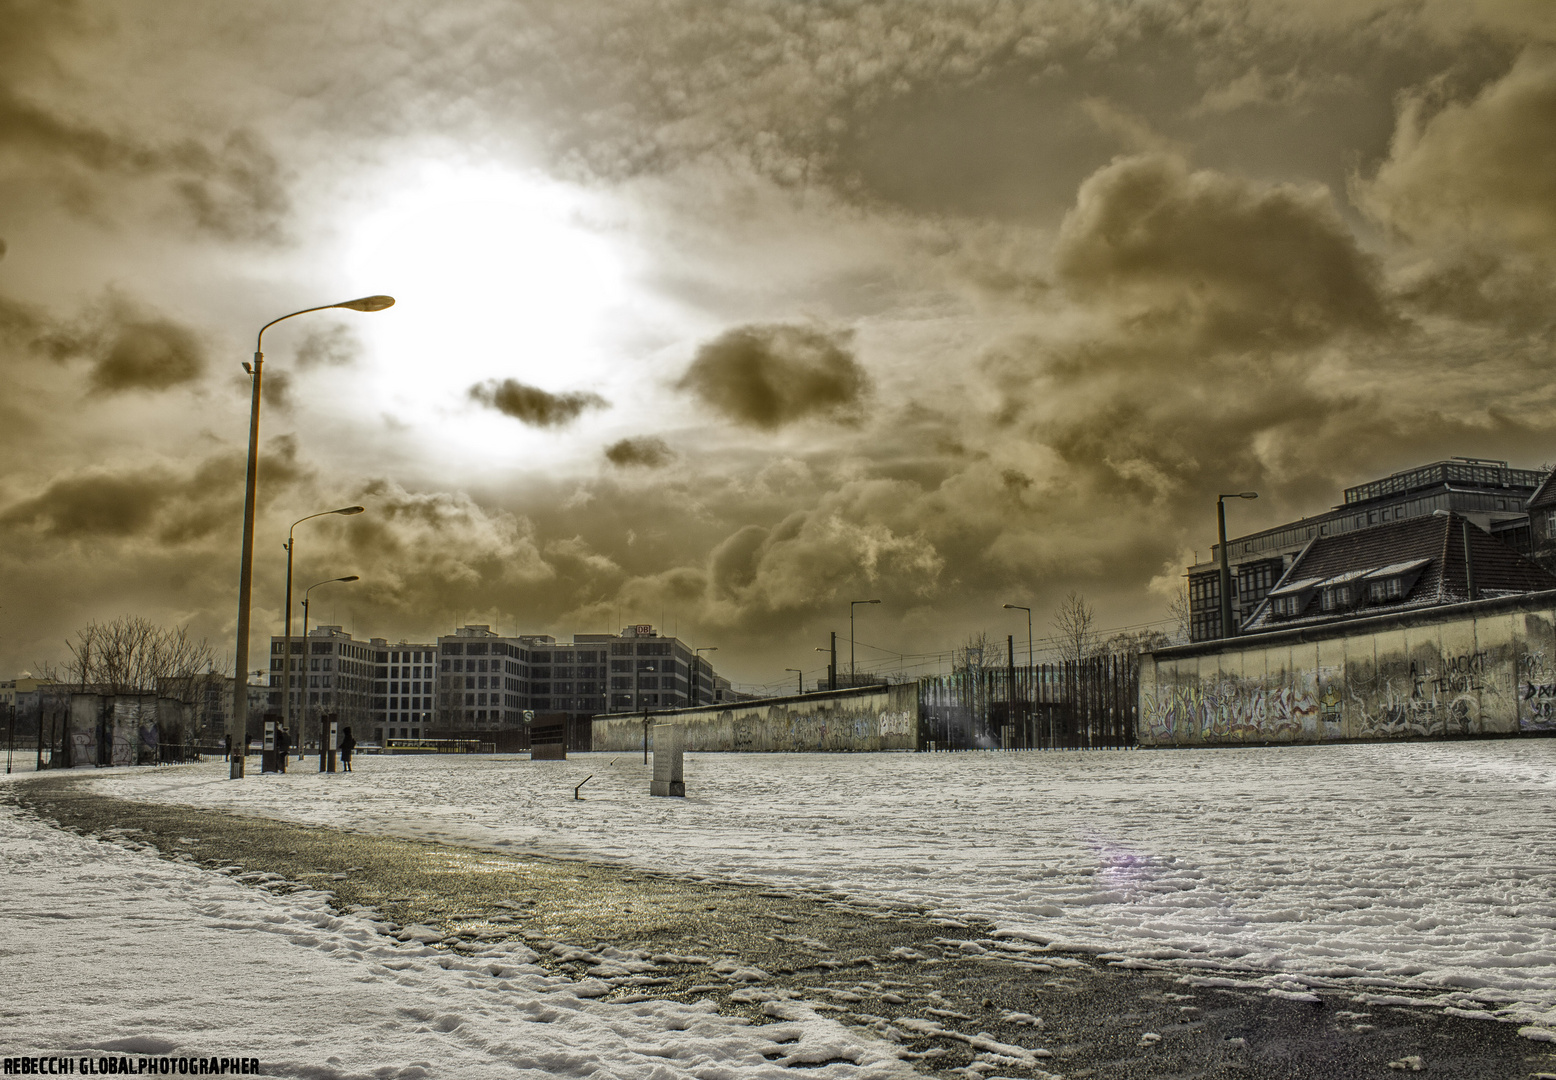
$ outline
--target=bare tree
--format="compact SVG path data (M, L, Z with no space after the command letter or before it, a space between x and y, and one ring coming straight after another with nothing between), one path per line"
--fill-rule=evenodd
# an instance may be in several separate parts
M83 688L90 685L109 693L162 693L191 701L194 681L200 674L214 670L215 656L207 640L191 638L186 627L163 628L140 616L125 615L106 623L92 622L77 632L76 639L66 643L72 657L64 665L65 679Z
M1190 606L1187 586L1183 585L1177 589L1168 603L1168 613L1173 623L1173 635L1178 642L1188 642L1191 635Z
M1097 651L1094 627L1094 611L1083 595L1071 590L1060 604L1052 622L1058 641L1058 647L1062 659L1067 662L1086 659Z
M1105 654L1123 656L1138 656L1145 653L1151 653L1173 644L1172 638L1164 632L1155 628L1135 631L1124 631L1115 634L1103 641L1098 651Z
M969 635L963 644L955 652L953 659L953 672L977 671L998 664L997 652L987 633L980 631Z

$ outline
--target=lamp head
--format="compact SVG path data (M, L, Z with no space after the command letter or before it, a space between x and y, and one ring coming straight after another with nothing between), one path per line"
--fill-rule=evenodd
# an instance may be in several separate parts
M333 307L350 309L362 312L374 312L383 310L394 305L395 301L393 297L386 295L375 295L335 304Z
M335 579L333 579L339 582L353 582L359 580L359 576L355 575L348 576Z
M331 513L344 516L350 516L360 514L366 511L364 506L351 506L331 511Z
M1244 499L1256 499L1259 497L1257 492L1240 492L1237 497Z

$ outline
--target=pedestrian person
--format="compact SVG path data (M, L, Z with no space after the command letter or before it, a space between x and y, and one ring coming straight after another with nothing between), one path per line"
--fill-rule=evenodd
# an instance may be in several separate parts
M291 740L284 726L278 724L275 735L275 749L279 772L286 773L288 756Z
M350 726L345 726L339 743L340 759L343 771L347 772L351 771L351 761L352 753L356 745Z

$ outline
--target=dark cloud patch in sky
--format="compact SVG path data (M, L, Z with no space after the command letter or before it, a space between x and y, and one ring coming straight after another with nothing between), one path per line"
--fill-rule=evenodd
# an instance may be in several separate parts
M0 518L5 525L31 525L50 538L69 539L84 537L126 537L144 533L155 519L158 510L167 497L167 477L158 471L133 475L95 474L60 478L40 495L10 508Z
M1261 183L1209 170L1193 171L1176 155L1158 153L1119 159L1086 180L1061 228L1055 259L1060 279L1073 295L1086 302L1116 306L1134 320L1198 324L1208 340L1230 347L1305 348L1345 330L1375 332L1394 325L1375 260L1363 253L1323 188Z
M170 320L158 318L120 323L111 330L94 359L90 381L96 389L106 392L133 390L163 390L196 380L205 368L206 356L203 345L192 331Z
M204 372L207 364L206 344L194 330L116 293L111 293L96 308L72 323L58 320L38 308L0 297L0 331L27 344L32 350L61 363L83 358L89 362L88 383L95 392L109 394L135 390L160 391L195 382Z
M676 456L664 439L653 436L640 436L620 440L605 448L604 455L610 463L620 468L661 468L669 464Z
M769 324L737 327L702 345L677 386L690 392L721 415L742 425L771 431L803 419L822 418L845 422L853 420L870 388L869 378L852 353L852 331L828 331L804 326Z
M322 367L337 367L352 364L360 357L362 350L361 342L352 329L341 322L322 328L311 329L298 346L295 353L297 366L303 370Z
M575 420L586 410L607 408L609 403L597 393L580 391L557 394L510 379L493 380L470 387L468 394L471 399L532 427L549 428L565 426Z
M1390 155L1370 178L1353 178L1352 195L1368 214L1414 248L1415 264L1400 288L1405 299L1427 311L1489 325L1501 323L1527 331L1549 326L1556 317L1556 47L1527 47L1501 76L1471 95L1456 98L1434 83L1404 96Z

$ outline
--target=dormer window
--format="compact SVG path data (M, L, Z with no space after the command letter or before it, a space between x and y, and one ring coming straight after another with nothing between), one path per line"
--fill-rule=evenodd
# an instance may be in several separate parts
M1278 617L1293 617L1299 613L1299 597L1295 595L1288 595L1275 598L1272 603L1272 613Z
M1349 607L1352 601L1352 587L1348 584L1326 587L1322 592L1321 606L1323 610L1327 612Z
M1392 576L1384 579L1371 581L1368 586L1368 600L1373 603L1380 603L1403 598L1405 590L1402 576Z

